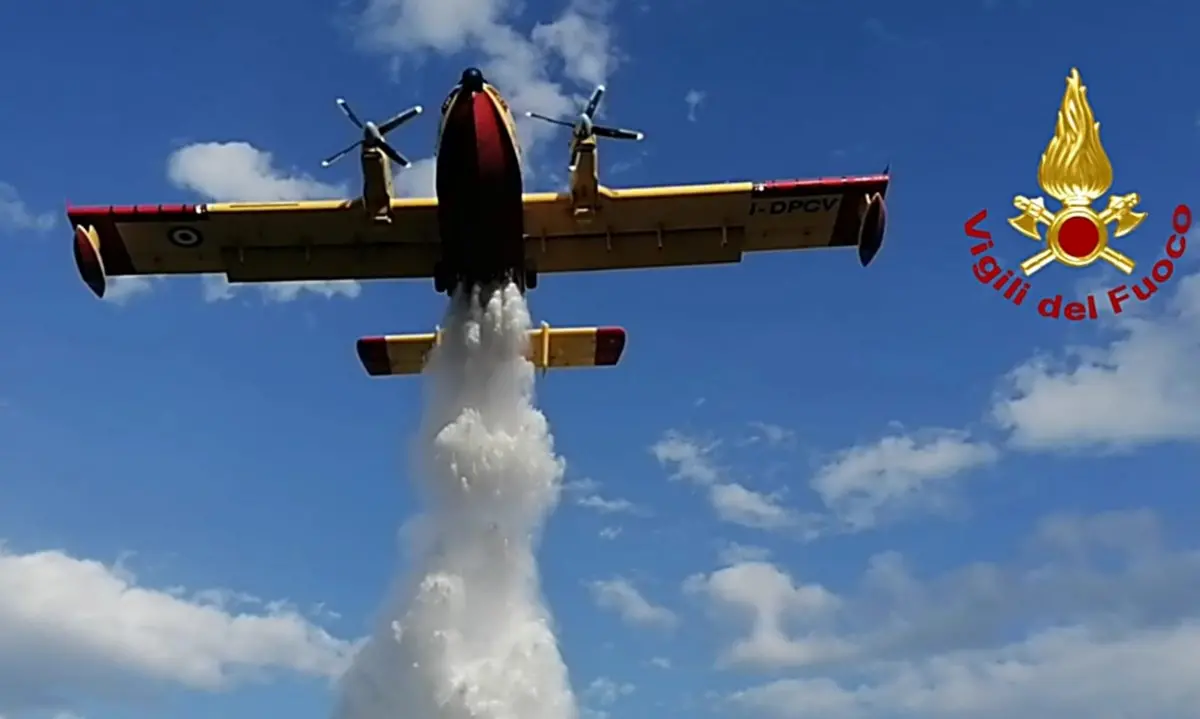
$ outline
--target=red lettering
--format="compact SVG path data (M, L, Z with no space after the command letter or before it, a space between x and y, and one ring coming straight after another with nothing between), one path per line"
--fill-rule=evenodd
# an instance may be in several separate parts
M1090 319L1098 319L1098 314L1094 295L1089 294L1087 297L1088 315Z
M1190 209L1186 204L1181 204L1175 208L1172 217L1172 226L1175 233L1184 234L1189 230L1193 220Z
M1149 277L1144 277L1140 283L1133 286L1132 289L1134 295L1140 301L1145 301L1158 291L1158 285Z
M1187 245L1187 239L1185 235L1172 235L1169 239L1166 246L1166 254L1173 259L1180 259L1185 253ZM1176 242L1178 242L1178 248L1175 247Z
M1052 297L1048 297L1040 301L1038 305L1038 312L1041 316L1049 318L1058 318L1060 313L1063 299L1062 294Z
M989 255L984 255L973 266L973 270L976 277L981 283L988 284L998 276L1002 271L996 260Z
M1153 278L1160 283L1164 283L1170 279L1173 274L1174 268L1173 262L1169 259L1165 258L1160 260L1153 266L1152 273Z
M1106 292L1114 314L1120 314L1123 310L1121 304L1129 299L1126 285L1120 285Z
M1085 318L1086 314L1086 308L1082 302L1069 302L1064 309L1064 316L1071 321L1079 321Z
M987 218L987 210L985 208L969 219L964 226L964 230L967 236L976 239L988 240L992 237L989 231L978 229L978 225Z

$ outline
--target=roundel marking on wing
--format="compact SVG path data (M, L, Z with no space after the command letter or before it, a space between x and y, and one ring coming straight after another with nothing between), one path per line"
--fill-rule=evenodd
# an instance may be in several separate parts
M178 247L188 249L196 247L203 243L203 236L199 231L191 227L183 226L171 228L168 232L168 238L171 243Z

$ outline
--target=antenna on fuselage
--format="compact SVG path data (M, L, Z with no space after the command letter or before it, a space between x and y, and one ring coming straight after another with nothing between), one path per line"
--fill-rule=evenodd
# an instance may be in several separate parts
M586 106L574 122L554 118L533 112L526 112L527 117L540 120L572 129L571 159L570 166L573 170L578 163L578 147L581 142L591 138L602 138L639 141L645 138L643 132L594 124L594 116L606 91L605 85L598 85L593 92Z
M336 103L350 121L363 131L363 138L321 162L323 167L328 167L358 147L377 148L393 161L403 167L411 167L411 162L392 147L385 139L385 135L423 112L423 108L418 105L400 113L380 125L368 121L362 122L343 98L337 98Z

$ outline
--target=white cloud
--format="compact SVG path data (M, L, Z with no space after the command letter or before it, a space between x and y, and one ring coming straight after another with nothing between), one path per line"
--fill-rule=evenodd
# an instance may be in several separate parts
M616 539L623 531L621 527L617 526L606 526L599 531L598 535L601 539L608 540Z
M577 505L583 507L602 513L639 513L639 508L633 503L628 500L619 498L615 499L607 499L599 495L587 495L576 500Z
M661 669L669 669L672 667L672 663L667 657L654 657L650 659L649 664Z
M393 168L394 184L394 190L397 196L410 197L436 197L436 158L429 157L413 161L409 168Z
M276 167L271 153L258 149L246 142L209 142L189 145L174 152L168 160L168 177L172 184L218 202L244 201L249 202L286 201L343 197L347 194L346 186L321 182L304 173L290 173ZM306 293L328 298L339 296L354 298L361 294L361 285L353 280L264 283L259 286L266 300L276 302L289 302ZM207 303L231 299L240 285L228 283L224 276L203 277L203 296Z
M697 112L698 108L706 98L706 92L693 89L688 91L684 98L688 108L687 117L690 122L697 122Z
M142 586L126 570L52 551L18 554L0 549L0 697L0 712L40 709L67 709L65 701L92 698L120 698L124 692L158 684L213 692L258 677L265 671L287 671L308 676L334 678L345 668L355 646L333 637L298 614L275 604L258 613L230 613L210 594L188 599L178 590L160 590Z
M572 496L572 500L575 505L603 514L624 514L644 516L650 514L647 510L626 499L620 498L609 498L602 496L599 492L601 485L590 477L565 483L564 490Z
M31 210L21 198L15 187L7 183L0 182L0 229L19 230L28 230L43 232L51 229L55 226L57 218L53 213L37 213Z
M108 279L105 294L102 300L119 305L124 305L136 297L150 292L154 287L154 277L146 276L117 276Z
M1151 299L1163 302L1155 317L1146 312L1126 312L1109 320L1118 337L1104 347L1071 347L1060 357L1037 357L1013 370L992 407L992 417L1011 434L1011 443L1019 449L1036 450L1099 448L1124 449L1166 441L1200 440L1200 365L1194 361L1200 350L1200 274L1180 278L1175 294L1168 299L1162 292Z
M276 302L289 302L296 299L300 294L305 292L326 298L341 296L352 299L357 297L361 294L362 288L358 282L351 280L335 280L322 282L300 281L276 282L263 285L261 289L268 300Z
M778 495L759 492L736 482L723 481L723 473L714 461L713 453L719 444L714 441L706 444L671 429L649 449L661 466L671 468L671 479L683 479L706 488L709 502L719 519L726 522L756 529L773 530L800 528L811 534L811 516L799 514L782 504ZM787 435L775 433L776 438L783 440Z
M710 599L714 615L725 624L736 621L751 629L729 644L722 655L772 668L809 662L802 672L733 694L732 704L749 715L787 718L884 719L933 716L990 719L1017 715L1043 719L1066 715L1109 717L1142 716L1190 719L1200 699L1200 616L1194 599L1200 595L1200 550L1168 548L1155 515L1146 509L1089 515L1061 515L1044 518L1030 537L1025 553L1005 563L974 563L926 580L914 575L901 555L889 551L871 558L858 590L833 597L816 585L800 586L779 567L757 563L688 579L688 589ZM780 619L788 606L794 607L790 626Z
M793 431L781 426L766 422L757 421L749 423L754 433L748 443L764 442L771 447L787 447L793 445L795 441L795 435Z
M1143 716L1158 719L1194 719L1200 698L1200 623L1186 622L1177 625L1116 634L1079 626L1048 630L998 649L950 653L915 662L881 667L876 681L842 685L829 678L785 679L734 694L733 703L751 714L782 719L859 719L864 717L1006 719L1017 716L1033 719L1057 719L1064 716L1099 717L1106 719Z
M684 582L684 592L708 598L717 614L730 614L735 621L749 623L749 630L723 653L722 661L727 664L766 668L792 667L825 662L852 654L852 647L821 627L840 609L841 602L835 595L820 585L796 585L790 576L769 562L747 561L720 569L709 575L694 575ZM788 629L799 625L806 633L799 637Z
M678 622L676 615L667 608L653 604L643 596L629 580L619 577L608 580L593 581L589 586L594 600L600 608L614 611L629 624L669 628L674 627Z
M710 489L712 505L720 519L731 523L753 528L771 530L793 526L799 521L794 512L779 503L778 498L748 489L741 484L732 483L713 485Z
M946 430L931 430L916 436L895 435L883 438L875 443L857 446L844 450L833 460L818 471L810 484L826 505L851 529L867 529L883 519L883 515L909 509L916 505L935 506L945 498L946 483L972 469L994 462L1000 456L995 448L985 443L971 441L965 433Z
M560 67L565 80L587 89L603 81L615 69L618 59L612 45L612 31L607 19L611 3L607 0L574 0L554 21L536 24L528 34L511 24L522 8L510 0L370 0L358 20L365 46L376 51L391 54L402 62L405 57L430 51L449 56L470 50L482 55L481 69L504 94L518 114L530 109L556 117L575 113L581 98L564 83L551 79L551 68ZM520 130L527 152L554 130L549 124L521 122Z
M216 202L257 202L336 198L346 196L345 187L321 182L306 174L292 174L275 167L271 153L260 150L245 142L208 142L189 145L175 151L168 159L168 179L178 187L192 191Z
M606 677L599 677L591 682L584 692L584 696L605 706L613 705L619 698L632 694L635 690L635 686L630 683L619 683Z
M711 457L711 453L717 447L716 443L703 444L696 440L676 431L672 430L665 433L661 439L651 446L650 451L661 465L674 468L672 479L683 479L704 485L711 484L719 480L720 474Z

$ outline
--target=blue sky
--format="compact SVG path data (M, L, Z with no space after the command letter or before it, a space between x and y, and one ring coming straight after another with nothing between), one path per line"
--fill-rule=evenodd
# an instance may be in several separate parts
M1150 219L1117 246L1147 270L1162 255L1175 205L1195 202L1196 105L1172 80L1191 64L1194 35L1185 10L1152 0L1131 13L1053 2L775 4L528 2L521 9L498 0L165 4L137 1L100 6L49 0L0 11L0 56L12 69L0 143L0 278L7 338L0 365L0 716L118 719L152 715L328 717L334 680L373 616L397 567L397 526L417 511L406 480L407 442L419 419L420 381L366 379L352 351L358 336L429 329L443 308L427 282L262 289L188 279L126 283L113 301L97 302L76 277L63 205L340 196L359 186L353 161L322 171L317 161L353 139L334 97L377 119L417 102L434 110L465 64L480 63L517 108L562 113L597 80L607 81L606 118L648 133L642 145L602 147L602 179L612 186L893 172L888 243L869 271L844 252L760 256L730 267L545 278L530 300L536 317L557 324L623 324L631 341L619 369L551 374L538 390L567 467L567 490L540 550L545 590L581 705L617 717L729 713L734 716L817 717L1194 716L1200 651L1200 565L1194 442L1200 437L1200 371L1196 367L1200 281L1190 253L1155 301L1126 314L1074 325L1011 306L974 280L963 222L985 207L1000 263L1013 267L1037 248L1005 226L1013 194L1037 195L1036 172L1071 67L1080 68L1115 170L1114 193L1139 192ZM1114 270L1051 267L1035 277L1038 294L1100 292L1122 281ZM552 189L565 173L566 137L529 129L533 186ZM427 116L394 133L392 142L413 158L431 156L436 121ZM429 189L428 162L397 178L408 193Z

